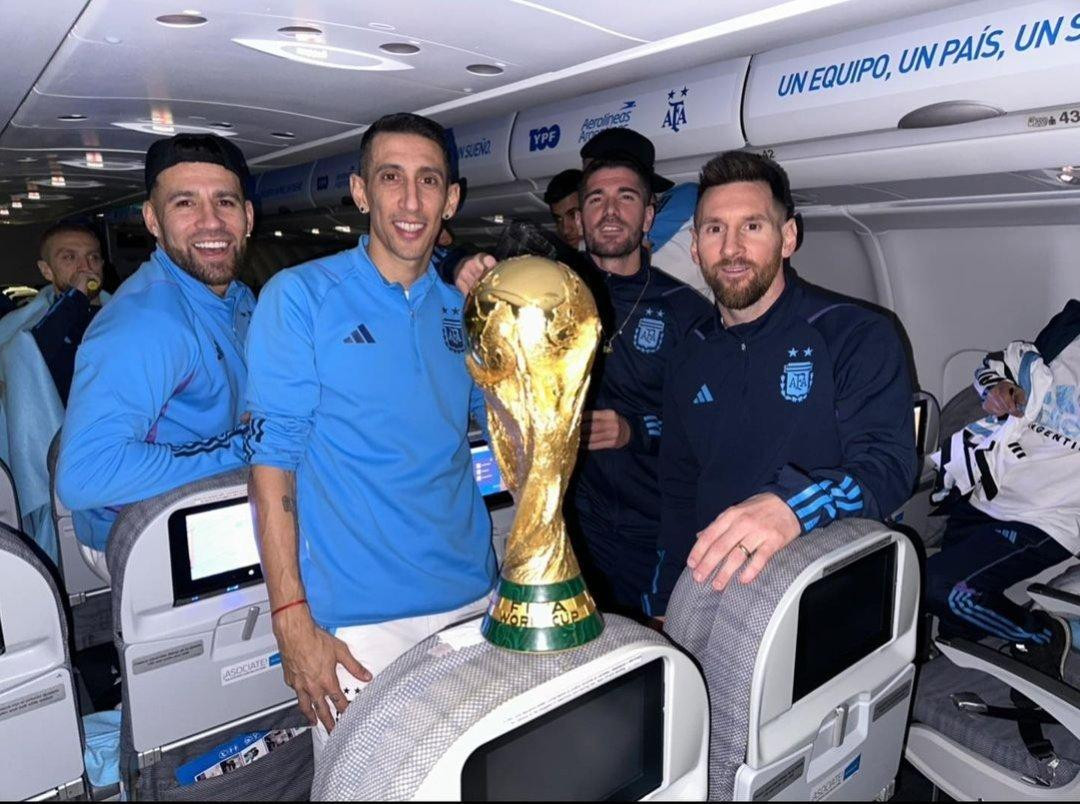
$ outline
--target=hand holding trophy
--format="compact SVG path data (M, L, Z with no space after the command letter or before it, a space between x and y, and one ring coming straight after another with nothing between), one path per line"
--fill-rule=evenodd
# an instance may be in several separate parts
M547 652L581 646L600 634L604 625L584 582L568 538L561 505L578 451L582 413L593 359L600 334L600 323L593 297L580 278L566 266L543 258L526 256L502 261L483 277L468 297L464 313L469 346L467 367L487 399L489 429L494 453L517 503L517 513L508 540L502 574L481 628L485 637L495 645L516 651Z

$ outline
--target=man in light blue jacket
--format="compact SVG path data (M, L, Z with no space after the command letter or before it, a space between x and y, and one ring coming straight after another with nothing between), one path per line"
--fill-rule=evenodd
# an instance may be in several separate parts
M148 261L129 278L89 328L78 353L61 444L57 482L61 500L75 512L76 533L91 564L107 579L104 554L110 528L119 507L243 464L241 415L246 371L244 351L247 329L255 305L252 292L235 279L253 223L253 207L246 197L247 167L240 149L219 136L179 135L153 144L147 154L144 221L159 245Z
M295 689L301 709L312 723L317 763L335 719L373 676L412 646L447 625L483 610L496 573L489 516L473 476L467 432L470 418L484 419L483 399L465 368L461 293L439 279L430 259L442 223L454 214L459 199L441 126L412 114L394 114L374 122L361 141L360 173L351 177L352 196L362 213L370 211L370 233L353 249L280 272L263 289L248 343L251 481L263 567L286 682Z

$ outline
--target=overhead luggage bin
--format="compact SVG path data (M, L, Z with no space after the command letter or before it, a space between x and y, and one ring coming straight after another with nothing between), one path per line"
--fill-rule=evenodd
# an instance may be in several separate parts
M765 150L790 169L794 185L802 187L942 175L942 165L948 165L952 176L1072 164L1080 144L1080 92L1074 79L1080 64L1080 12L1069 0L1019 3L991 0L966 4L766 52L752 58L744 105L744 126L750 146Z
M565 168L580 166L579 150L591 137L608 128L621 127L631 128L647 136L656 146L657 162L719 152L745 146L740 120L740 105L749 59L740 58L663 75L643 81L537 107L519 113L510 143L510 161L514 174L520 179L547 179Z
M458 126L451 127L452 141L457 153L459 174L467 178L469 193L475 188L515 181L509 158L509 148L516 112Z
M309 196L312 204L318 208L331 208L351 205L350 175L359 172L359 147L351 151L315 161L310 176Z
M269 171L258 176L253 198L256 208L261 215L274 215L313 209L314 205L311 196L312 176L316 165L315 161Z

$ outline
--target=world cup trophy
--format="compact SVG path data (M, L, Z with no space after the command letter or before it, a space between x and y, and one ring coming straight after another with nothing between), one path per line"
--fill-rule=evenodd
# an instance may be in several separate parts
M482 623L482 633L489 642L514 651L549 652L581 646L601 634L603 621L585 584L566 531L561 507L579 447L581 421L590 372L601 329L594 298L580 278L564 265L543 258L526 256L502 261L481 279L466 301L465 323L469 344L467 367L487 399L489 432L496 459L517 502L517 511L508 540L500 580Z

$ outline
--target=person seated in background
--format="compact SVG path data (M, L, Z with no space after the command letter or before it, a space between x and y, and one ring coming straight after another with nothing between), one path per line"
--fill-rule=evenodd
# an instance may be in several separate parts
M60 295L73 286L73 280L85 283L92 275L100 284L104 265L100 240L91 228L78 224L61 222L47 229L40 238L38 268L47 283L30 302L0 319L0 345L7 342L17 331L31 329L43 318Z
M213 135L182 134L153 143L146 154L145 181L148 198L143 207L144 222L157 241L157 248L92 322L77 354L57 469L58 496L73 512L77 537L89 562L103 578L108 578L104 552L117 508L244 464L241 415L246 374L244 344L255 301L251 290L236 279L253 223L253 207L247 199L248 169L241 151L226 139Z
M938 458L940 473L935 499L944 501L948 513L942 550L928 559L925 599L928 609L939 617L942 636L997 637L1011 643L1014 656L1056 678L1061 678L1070 649L1080 643L1079 623L1015 604L1004 594L1006 589L1080 553L1080 301L1072 299L1030 343L1015 341L1002 350L988 354L975 374L975 386L990 417L970 425L946 441Z
M561 172L551 179L546 188L543 199L548 206L559 238L572 249L577 249L581 246L582 237L578 191L582 178L582 170L568 169Z
M108 296L101 291L104 261L100 242L94 232L86 227L62 223L51 228L42 237L40 270L60 294L41 319L32 327L31 332L53 379L62 402L66 405L74 369L75 353L92 319Z
M39 271L50 284L37 298L53 298L52 304L32 314L0 346L0 454L10 467L20 505L23 530L57 563L59 550L51 514L51 495L47 457L49 445L62 424L77 349L91 319L109 295L101 291L104 261L99 238L90 228L62 221L46 230L40 239Z
M674 357L665 381L660 466L662 521L656 614L661 614L678 577L689 566L695 581L723 589L736 575L741 583L751 583L774 555L794 540L845 516L885 519L912 491L916 470L911 383L902 339L891 321L849 299L805 283L784 263L796 249L798 230L788 177L778 164L755 153L730 151L711 159L701 170L691 252L717 299L718 313Z

